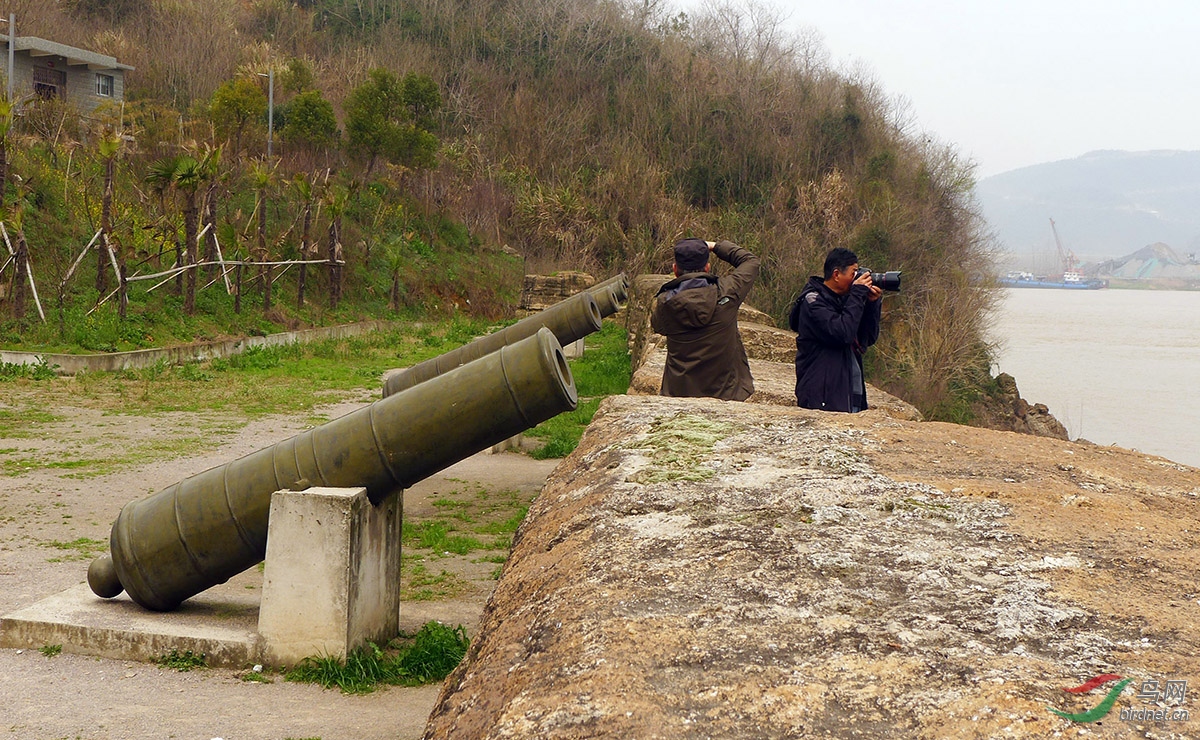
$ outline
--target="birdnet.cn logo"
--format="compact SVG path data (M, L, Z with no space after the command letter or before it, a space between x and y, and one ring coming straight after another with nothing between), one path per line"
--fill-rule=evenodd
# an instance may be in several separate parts
M1181 706L1186 699L1187 680L1173 680L1143 679L1135 698L1143 702L1142 707L1122 707L1117 717L1124 721L1186 721L1190 719L1188 710ZM1089 709L1078 712L1067 712L1048 706L1049 711L1072 722L1079 723L1095 723L1107 716L1122 693L1135 679L1113 674L1102 674L1094 677L1079 686L1062 689L1068 693L1078 695L1090 695L1110 683L1117 682L1112 687L1108 688L1100 701Z

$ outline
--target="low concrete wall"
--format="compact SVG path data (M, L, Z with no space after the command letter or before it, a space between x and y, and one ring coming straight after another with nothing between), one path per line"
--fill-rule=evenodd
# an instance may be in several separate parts
M252 347L266 347L355 336L392 327L396 322L380 321L369 321L360 323L287 332L263 336L256 336L163 348L157 348L124 352L81 355L0 350L0 362L21 365L39 365L44 363L62 375L72 375L83 372L116 371L148 367L164 361L172 365L232 356Z

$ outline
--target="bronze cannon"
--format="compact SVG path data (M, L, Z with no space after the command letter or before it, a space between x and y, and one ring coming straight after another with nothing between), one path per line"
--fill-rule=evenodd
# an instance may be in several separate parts
M577 405L577 391L560 344L548 328L442 375L264 449L183 480L162 491L124 506L112 528L109 554L96 559L88 569L88 583L96 594L109 599L126 590L133 601L149 609L168 612L181 602L261 562L265 556L271 495L279 489L300 490L308 486L365 487L371 500L376 503L458 461Z
M394 373L386 379L382 392L385 398L495 351L499 348L519 341L535 333L543 327L549 328L564 347L600 329L603 318L616 313L627 297L627 280L622 273L492 334L481 337L458 348Z
M585 291L592 294L596 300L602 316L606 318L619 310L621 305L627 301L628 295L628 280L623 272L612 278L592 286Z

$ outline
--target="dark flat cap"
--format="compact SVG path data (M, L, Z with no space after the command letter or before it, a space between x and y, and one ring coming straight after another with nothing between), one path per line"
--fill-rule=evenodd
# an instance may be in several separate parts
M688 238L677 242L674 247L674 260L681 273L702 271L710 258L710 251L706 241L698 238Z

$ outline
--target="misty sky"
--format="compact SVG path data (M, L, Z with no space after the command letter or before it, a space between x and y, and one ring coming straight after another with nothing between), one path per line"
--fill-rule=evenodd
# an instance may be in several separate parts
M920 127L976 162L980 178L1031 164L1073 158L1093 150L1200 149L1200 64L1194 51L1200 31L1200 3L1195 0L1146 0L1142 2L1103 0L894 0L761 0L789 17L784 23L795 30L814 29L822 36L832 64L845 70L865 67L890 95L906 97ZM690 11L712 0L674 0L674 7Z

